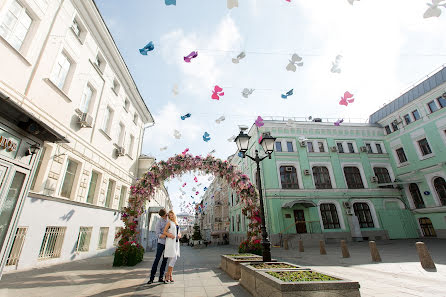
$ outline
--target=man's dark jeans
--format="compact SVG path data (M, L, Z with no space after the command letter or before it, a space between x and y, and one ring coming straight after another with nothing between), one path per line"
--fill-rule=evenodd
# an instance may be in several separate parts
M151 271L150 280L154 280L158 266L158 264L160 260L163 255L164 250L166 245L159 243L157 245L157 250L156 255ZM164 274L168 258L163 257L163 260L161 264L160 271L160 279L164 278Z

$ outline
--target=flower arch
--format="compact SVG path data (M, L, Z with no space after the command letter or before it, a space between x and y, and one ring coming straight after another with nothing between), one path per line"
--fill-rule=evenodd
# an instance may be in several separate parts
M210 155L204 158L200 156L194 156L190 154L179 154L170 158L166 161L161 161L153 165L148 172L145 173L142 178L138 180L131 187L130 196L128 206L123 209L121 218L125 226L116 236L121 238L118 244L118 250L123 248L130 243L134 244L138 241L139 235L138 226L139 218L144 211L145 202L150 200L154 194L157 187L167 179L179 176L189 171L196 170L200 171L206 174L213 174L214 176L223 178L239 196L244 203L243 214L247 216L250 221L248 228L247 236L249 241L254 241L259 239L260 229L260 224L259 209L255 202L258 197L258 192L247 176L226 161L217 159Z

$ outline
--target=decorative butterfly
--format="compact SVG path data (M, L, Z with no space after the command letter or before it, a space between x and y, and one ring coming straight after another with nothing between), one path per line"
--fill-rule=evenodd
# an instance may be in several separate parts
M252 89L244 88L242 92L242 96L245 98L248 98L250 94L251 95L253 93L254 89Z
M172 92L174 96L177 96L179 94L178 85L175 84L172 89Z
M213 177L211 175L208 179L208 181L212 181Z
M293 89L289 90L286 94L282 94L281 97L281 98L286 99L288 98L286 97L293 95Z
M197 177L194 177L194 181L197 182L198 182L198 181Z
M292 55L291 60L289 60L289 63L286 68L287 71L291 71L295 72L297 69L296 65L300 67L304 66L303 65L302 58L298 55L296 53Z
M354 97L354 95L350 93L348 92L349 91L345 92L343 97L341 97L341 99L339 103L341 105L349 106L348 105L349 103L353 103L354 101L353 95Z
M185 187L187 183L185 183L187 182L183 183L182 187Z
M176 0L165 0L165 5L167 6L172 5L176 5Z
M207 154L210 155L211 155L215 153L217 151L214 149Z
M205 186L203 190L205 191L209 188L206 187Z
M149 51L153 51L154 50L154 46L153 41L150 41L144 48L140 49L139 50L142 56L143 55L147 55Z
M354 3L354 1L361 1L359 0L347 0L352 6Z
M210 141L211 137L210 139L210 134L207 132L205 132L203 136L203 140L206 142Z
M244 153L240 152L238 153L238 157L243 158L243 154Z
M446 5L445 3L441 4L444 0L432 0L432 4L428 3L427 4L429 7L423 15L424 18L437 17L439 17L440 16L442 12L440 8L438 7L441 6L446 7Z
M186 154L189 150L189 148L186 148L182 153L182 155L186 155Z
M259 137L258 142L260 144L263 138L263 134Z
M235 8L233 7L238 7L238 0L227 0L227 8L230 9Z
M185 120L186 118L190 118L191 116L191 114L189 113L186 114L180 117L182 119L180 120Z
M340 126L341 123L343 123L344 119L341 119L337 121L333 124L336 126Z
M196 190L195 195L198 195L200 193L197 191Z
M219 124L223 121L225 120L225 116L222 116L215 120L216 123Z
M180 139L181 138L181 134L178 130L174 130L174 136L176 139Z
M238 64L240 61L241 60L246 57L246 55L244 51L242 51L236 58L232 58L232 62L235 64Z
M200 187L202 184L202 183L200 183L196 185L198 186L196 187Z
M229 142L234 142L234 141L236 138L236 136L232 135L234 136L232 136L226 140Z
M196 58L198 56L198 52L196 51L192 51L190 54L184 57L184 61L187 63L190 63L192 59Z
M165 147L161 147L160 150L161 151L163 151L167 150L168 147L166 145Z
M192 191L196 191L196 188L194 187L193 186Z
M214 88L213 92L212 90L212 94L211 98L217 100L221 99L220 98L220 96L224 96L224 92L223 91L222 93L223 89L217 85Z
M264 126L263 118L260 116L259 115L255 122L255 124L257 127L261 127Z
M335 62L332 62L332 66L331 71L333 73L341 73L340 64L342 57L341 55L337 55L335 59Z

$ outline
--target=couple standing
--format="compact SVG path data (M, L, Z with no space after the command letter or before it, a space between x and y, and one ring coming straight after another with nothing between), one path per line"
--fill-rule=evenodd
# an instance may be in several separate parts
M171 209L167 214L165 209L161 209L158 213L161 218L157 223L156 228L156 234L158 239L156 256L152 266L150 278L147 284L152 284L154 281L158 264L162 255L163 257L160 270L159 282L169 283L174 281L172 278L172 274L173 268L177 259L180 255L180 246L179 239L181 235L179 231L179 226L177 222L176 216ZM166 267L167 261L169 261L168 269L163 281L163 277Z

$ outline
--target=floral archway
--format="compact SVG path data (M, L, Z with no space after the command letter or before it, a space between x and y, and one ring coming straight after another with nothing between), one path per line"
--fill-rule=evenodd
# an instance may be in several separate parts
M130 196L128 206L123 209L121 218L125 226L116 236L120 238L118 245L117 251L126 252L128 246L134 246L138 245L139 234L138 227L139 219L144 211L145 202L150 200L153 196L156 188L160 186L166 179L178 177L187 172L197 170L206 174L212 174L217 177L223 178L239 196L244 204L243 214L247 216L250 221L247 234L249 242L258 241L260 232L260 220L258 207L254 202L258 196L258 192L247 176L226 161L217 159L210 155L204 158L200 156L194 156L190 154L180 154L163 161L156 163L145 173L141 179L137 180L131 188Z

